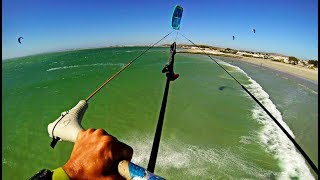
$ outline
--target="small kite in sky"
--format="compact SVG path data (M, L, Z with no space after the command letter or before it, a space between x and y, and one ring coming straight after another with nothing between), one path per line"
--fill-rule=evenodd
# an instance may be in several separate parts
M18 40L18 41L21 45L21 39L23 39L23 37L19 37Z

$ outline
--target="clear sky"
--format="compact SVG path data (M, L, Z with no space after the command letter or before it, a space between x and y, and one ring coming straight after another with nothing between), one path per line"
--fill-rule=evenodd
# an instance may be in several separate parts
M180 32L185 35L197 44L206 44L215 46L256 51L273 52L294 56L301 59L318 59L318 0L312 0L183 0L79 0L2 0L2 59L65 49L117 45L150 45L171 31L170 22L173 9L176 4L182 5L184 9ZM177 43L187 43L181 36L178 36ZM21 45L16 41L20 35L24 38ZM172 42L176 35L172 35L166 42ZM257 33L251 32L254 27ZM231 40L234 34L235 40Z

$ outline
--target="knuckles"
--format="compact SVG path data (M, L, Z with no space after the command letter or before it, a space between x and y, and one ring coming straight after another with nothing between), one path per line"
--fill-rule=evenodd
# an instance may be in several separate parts
M108 135L104 135L106 136L101 137L101 142L104 144L108 144L117 142L116 141L116 139L112 136Z
M92 134L95 130L96 129L90 128L85 131L87 135L88 134Z
M108 133L104 130L102 129L98 129L93 132L93 133L99 136L108 135Z

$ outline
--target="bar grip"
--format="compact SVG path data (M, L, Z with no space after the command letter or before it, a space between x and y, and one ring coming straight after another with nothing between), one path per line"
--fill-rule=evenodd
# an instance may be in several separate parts
M62 113L60 117L56 120L48 125L48 130L49 136L53 138L54 142L50 144L52 148L58 141L64 141L75 142L78 134L83 129L81 125L82 118L85 112L88 107L88 103L82 99L76 106L68 111ZM149 180L163 180L164 178L158 176L135 164L125 160L122 160L118 165L118 173L128 180L138 177L142 179Z

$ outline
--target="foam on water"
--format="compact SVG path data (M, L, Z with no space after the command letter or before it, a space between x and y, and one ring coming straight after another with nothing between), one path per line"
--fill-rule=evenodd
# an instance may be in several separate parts
M15 167L16 165L16 163L12 162L6 160L6 158L2 158L2 162L3 166L4 164L10 167L11 168Z
M65 66L53 68L48 69L45 71L49 71L47 72L51 71L63 69L76 68L80 67L93 66L117 66L121 67L125 65L126 64L120 63L95 63L95 64L79 65Z
M4 165L4 164L10 167L11 168L12 168L16 167L17 163L14 162L6 159L5 157L2 157L2 165ZM3 148L3 153L10 152L14 151L13 150L12 146L9 145Z
M302 179L314 179L304 159L301 154L297 152L293 144L273 121L264 111L259 105L255 105L255 106L252 110L252 114L253 118L263 125L263 127L259 134L262 146L266 148L266 151L272 154L277 159L281 161L279 165L282 170L282 172L279 177L279 179L290 179L290 177L298 177ZM249 78L250 84L245 87L259 100L287 131L294 139L294 134L283 120L282 115L270 99L269 96L258 83L248 76L243 70L236 66L234 66L224 62L218 62L236 69L240 72L244 74ZM251 97L246 94L246 96Z
M248 136L241 136L239 142L243 144L251 144L252 142L252 137Z
M166 171L166 170L179 169L179 173L182 173L180 178L187 177L194 179L214 179L227 177L230 179L236 179L236 172L246 173L245 177L250 176L260 179L264 179L275 173L268 170L258 167L254 164L246 160L247 158L240 153L236 153L229 149L217 147L213 148L207 147L200 147L193 145L184 143L180 141L172 139L162 139L160 145L159 151L156 164L157 168L155 173L157 174L157 170ZM126 143L133 147L134 151L132 162L138 165L143 166L147 164L150 155L152 144L152 136L148 135L143 136L135 134L130 137L135 137L126 142ZM219 172L218 176L215 172Z

